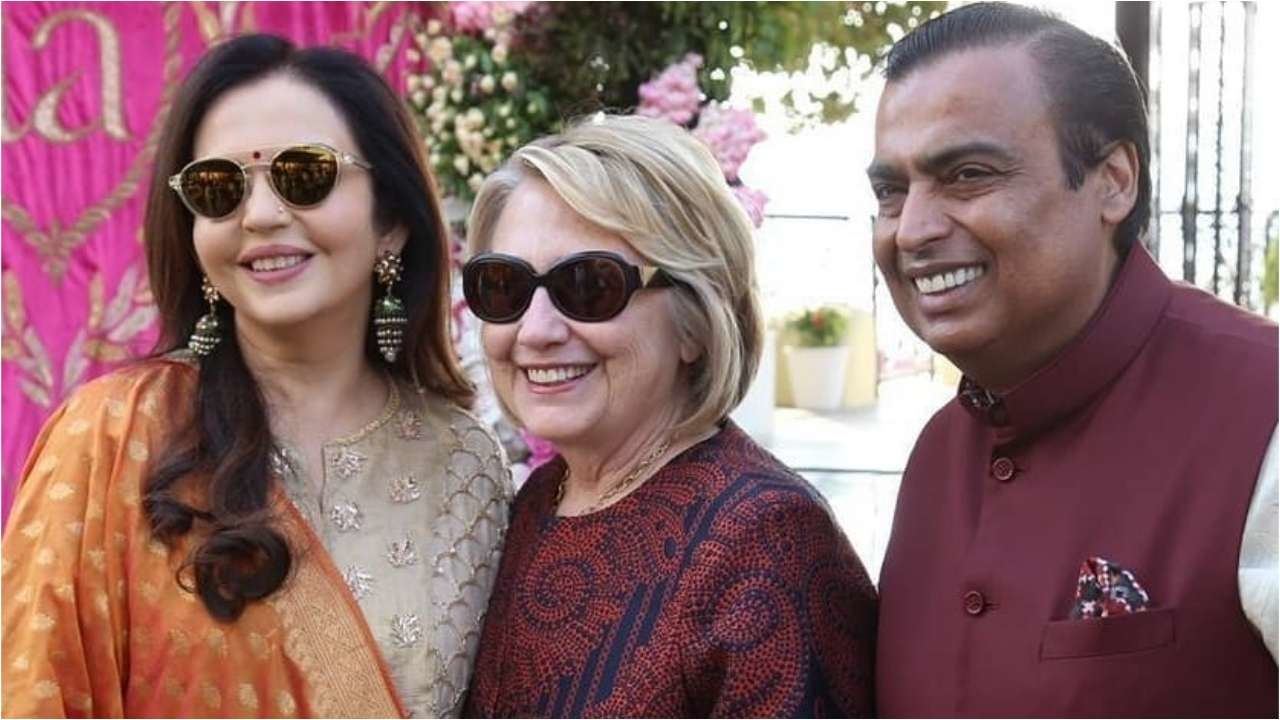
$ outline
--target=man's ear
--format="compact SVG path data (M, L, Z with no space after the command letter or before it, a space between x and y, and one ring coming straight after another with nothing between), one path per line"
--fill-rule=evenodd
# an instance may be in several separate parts
M379 254L386 251L390 251L396 254L400 254L407 242L408 234L408 230L406 226L402 224L398 224L393 228L385 233L378 239L377 250Z
M1117 226L1127 217L1134 207L1137 200L1140 172L1137 150L1132 142L1122 141L1115 144L1098 167L1101 219L1109 225Z

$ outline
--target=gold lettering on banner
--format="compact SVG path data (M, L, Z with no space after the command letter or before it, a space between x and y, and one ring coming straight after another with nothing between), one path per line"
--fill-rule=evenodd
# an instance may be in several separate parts
M58 110L67 91L80 79L82 72L77 70L44 93L37 102L30 122L41 135L51 142L63 144L74 142L100 127L111 137L120 141L130 140L130 135L124 120L121 73L122 69L119 35L108 19L97 13L84 10L73 10L54 14L45 19L35 31L32 41L33 48L40 51L47 45L53 32L65 23L76 20L88 23L96 32L99 42L101 79L102 117L80 127L71 129L64 127L58 117Z
M183 8L182 3L166 3L163 18L164 54L162 95L145 142L120 181L108 195L87 208L68 227L56 218L49 221L47 227L39 227L28 211L6 197L0 200L0 211L7 222L40 254L44 271L57 284L64 277L71 254L84 243L87 237L123 203L135 195L155 153L161 129L172 102L181 68L180 38L179 25ZM118 99L110 102L104 96L104 128L112 125L111 115L122 117L117 103L120 96L118 38L108 24L105 28L98 26L100 37L110 37L113 49L109 57L104 48L104 91ZM86 11L73 11L54 15L42 22L40 28L43 33L39 46L43 47L51 30L69 19L89 19L102 17ZM124 132L122 118L118 126ZM107 77L117 78L108 83Z
M209 7L212 3L201 0L195 0L188 5L195 15L200 32L207 45L211 46L229 38L237 32L237 20L239 21L240 31L247 33L255 32L257 25L253 5L249 3L242 3L235 0L227 0L217 3L217 12Z

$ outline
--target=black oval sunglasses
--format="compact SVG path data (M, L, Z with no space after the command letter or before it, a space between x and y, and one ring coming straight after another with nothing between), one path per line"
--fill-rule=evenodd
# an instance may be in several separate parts
M464 295L473 314L485 322L503 324L517 321L527 309L537 288L545 287L554 306L569 319L584 322L603 322L620 315L637 289L672 286L672 279L661 267L633 265L617 253L605 251L587 251L566 256L541 275L522 258L496 253L485 253L475 256L465 264L463 271Z

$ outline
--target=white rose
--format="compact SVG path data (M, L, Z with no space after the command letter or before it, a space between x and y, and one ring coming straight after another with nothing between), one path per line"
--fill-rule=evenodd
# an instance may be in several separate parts
M437 85L434 77L430 75L424 75L422 76L417 76L421 85L424 89L431 90Z
M429 163L432 168L437 167L441 164L442 160L441 156L437 153L432 152L429 156Z
M477 192L484 180L483 176L479 173L473 173L468 179L468 185L473 192Z
M417 90L422 86L423 76L415 75L410 75L406 76L406 89L411 93Z
M478 62L478 58L476 53L469 53L465 59L464 64L465 69L470 70L474 68Z
M444 66L442 77L447 84L451 86L457 86L462 82L463 76L463 67L455 60L449 60Z
M464 97L464 94L461 88L454 88L450 94L450 99L455 103L461 103Z
M412 102L416 107L421 108L426 106L428 99L427 93L421 90L416 90L411 95Z
M509 53L508 46L501 44L497 44L492 51L492 58L494 62L500 64L505 63L508 58Z
M442 29L442 25L440 21L436 19L428 20L426 27L427 34L432 35L436 35L440 33Z
M465 175L470 169L470 163L468 159L465 155L457 155L453 161L453 168L460 174Z
M453 50L452 44L448 37L435 37L430 43L427 50L429 58L437 65L444 62L452 56Z
M490 94L495 90L496 84L494 78L490 75L486 74L481 79L479 84L481 91L486 94Z
M517 125L515 118L508 118L505 124L508 129L514 129Z
M509 116L511 112L511 107L510 103L504 103L499 105L496 111L499 118L505 118Z
M512 92L517 88L519 83L517 74L512 71L508 71L503 74L501 81L502 86L507 92Z
M483 112L478 108L473 107L467 111L467 118L471 125L475 127L479 127L484 125L485 119Z

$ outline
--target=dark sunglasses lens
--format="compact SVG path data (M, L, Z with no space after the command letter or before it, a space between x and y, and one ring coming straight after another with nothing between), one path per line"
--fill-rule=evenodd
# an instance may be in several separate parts
M210 159L193 164L184 171L180 178L182 193L193 210L201 215L211 218L220 218L230 214L239 206L244 194L244 176L237 164L227 159Z
M623 266L612 259L600 257L589 257L575 260L559 266L549 274L547 282L549 291L562 311L574 319L591 322L608 320L622 311L628 300L626 275Z
M338 160L333 153L323 148L299 147L284 150L275 157L270 167L272 183L281 198L292 205L301 206L310 206L318 204L325 199L335 185L338 171Z
M532 276L526 269L514 263L498 260L487 260L468 264L464 271L464 294L470 308L480 319L490 322L509 322L519 317L528 305L534 289Z

